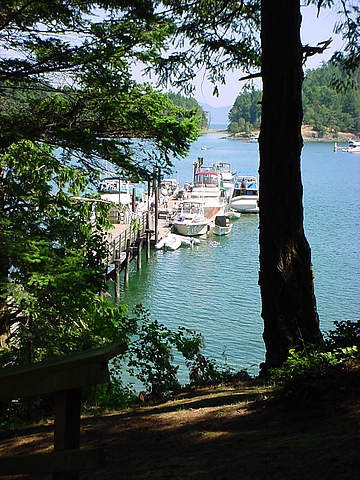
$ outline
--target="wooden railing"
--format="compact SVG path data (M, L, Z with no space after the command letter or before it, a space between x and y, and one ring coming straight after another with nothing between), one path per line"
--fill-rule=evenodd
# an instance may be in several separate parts
M111 241L109 251L108 264L112 264L116 260L121 259L123 253L124 257L129 239L130 244L134 244L139 237L145 237L146 229L151 227L153 220L152 216L147 212L142 212L140 215L136 214L129 215L128 219L127 217L128 228L125 230ZM149 221L150 225L147 225Z
M39 396L51 394L54 396L55 410L54 433L54 448L51 452L28 455L19 455L0 458L0 475L31 474L53 473L53 480L78 480L80 471L85 470L99 468L104 465L104 452L102 448L88 449L80 449L80 419L81 391L85 387L109 382L108 361L115 356L122 354L127 350L127 344L113 344L106 346L77 353L63 357L59 357L23 367L10 367L0 369L0 401L11 401L18 398Z

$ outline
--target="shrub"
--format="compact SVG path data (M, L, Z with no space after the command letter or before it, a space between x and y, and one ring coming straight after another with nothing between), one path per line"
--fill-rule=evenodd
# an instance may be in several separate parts
M360 348L360 321L355 322L349 321L334 321L335 329L327 332L325 343L326 347L330 349L353 346Z
M221 365L213 359L209 359L205 357L200 353L198 353L194 361L188 363L190 382L190 386L205 386L226 383L233 383L250 380L251 378L247 371L243 369L239 371L237 371L225 363Z

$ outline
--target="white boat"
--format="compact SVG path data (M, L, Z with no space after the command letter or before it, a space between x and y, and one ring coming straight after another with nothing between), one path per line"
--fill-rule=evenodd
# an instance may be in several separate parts
M188 195L188 199L194 201L203 201L204 205L204 216L209 219L213 217L217 214L222 214L224 211L226 203L225 191L221 186L220 174L212 169L204 168L205 169L195 170L193 183Z
M164 249L175 250L180 247L182 243L180 238L176 235L174 235L170 233L156 244L155 245L155 249L159 250L163 248Z
M116 204L127 205L131 205L132 199L130 192L130 182L120 178L116 177L108 177L101 180L99 191L102 200L110 201Z
M200 240L196 238L187 236L172 234L175 236L181 241L181 245L193 247L194 244L199 244L200 242Z
M213 164L213 169L219 173L221 179L222 185L225 190L225 196L228 201L230 200L233 194L234 188L234 177L232 172L230 163L221 162L217 162Z
M234 190L233 195L230 202L230 208L238 212L245 213L259 213L259 200L258 179L257 175L238 174L235 179L235 186Z
M247 142L252 143L257 143L258 141L258 135L256 134L250 134L248 137L248 138Z
M360 141L356 141L351 139L349 139L348 144L349 145L341 150L345 152L356 153L360 153Z
M186 236L194 236L201 235L207 232L210 222L210 220L204 216L204 202L200 200L194 200L188 199L182 201L180 205L180 212L173 221L173 228L176 233Z
M225 215L220 215L222 216L216 216L215 219L215 223L212 225L211 230L215 235L219 235L220 236L230 234L232 229L232 225L229 220Z
M241 212L238 212L232 209L231 208L229 204L225 209L224 215L228 218L232 220L237 219L241 217Z

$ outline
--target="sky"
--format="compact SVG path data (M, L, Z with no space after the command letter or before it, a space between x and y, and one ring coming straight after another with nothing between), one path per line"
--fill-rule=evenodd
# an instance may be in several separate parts
M309 58L305 65L305 69L312 69L318 67L323 62L329 60L334 52L342 48L343 42L340 35L334 35L333 28L337 17L336 12L336 8L330 9L322 9L318 18L316 15L316 8L312 6L302 8L302 19L301 38L303 45L308 44L312 46L316 46L318 42L324 41L332 37L333 41L329 48L321 55L315 55ZM198 102L207 104L214 107L219 107L233 105L241 89L245 82L239 82L239 78L243 75L241 71L229 73L226 78L226 85L219 85L219 97L213 96L212 92L214 87L204 77L204 75L199 75L195 83L196 89L194 96ZM260 80L254 86L261 88Z

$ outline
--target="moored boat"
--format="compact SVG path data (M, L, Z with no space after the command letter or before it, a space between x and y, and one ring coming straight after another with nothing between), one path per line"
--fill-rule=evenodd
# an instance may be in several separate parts
M211 230L215 235L220 235L218 236L226 235L230 233L232 229L232 225L229 220L225 215L220 215L222 216L216 216L215 219L215 223L212 225Z
M257 175L238 174L235 179L235 186L234 190L233 195L230 201L230 209L243 213L259 213L259 200L258 179Z
M173 228L175 233L186 236L194 236L201 235L207 232L210 221L209 219L205 217L204 210L204 202L200 200L194 200L188 199L181 202L180 207L180 212L177 216L173 221Z
M352 153L360 153L360 141L357 141L350 139L348 141L348 146L342 149L342 151Z
M130 192L130 182L126 180L122 179L118 177L108 177L102 179L100 184L99 191L102 200L110 201L116 204L126 205L130 205L132 200Z
M222 162L218 162L214 163L213 167L215 171L219 173L220 175L222 185L225 190L225 196L228 201L230 200L233 194L234 188L234 177L232 172L230 163Z
M226 203L225 190L221 186L220 174L212 169L205 167L198 170L195 168L193 184L188 194L188 199L195 201L202 201L204 204L204 216L209 219L218 214L222 214L224 211Z
M164 249L175 250L180 247L181 243L182 243L180 238L176 235L174 235L170 233L156 244L155 245L155 249L159 250L163 248Z

